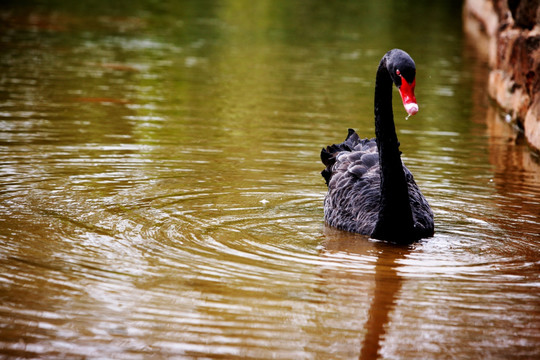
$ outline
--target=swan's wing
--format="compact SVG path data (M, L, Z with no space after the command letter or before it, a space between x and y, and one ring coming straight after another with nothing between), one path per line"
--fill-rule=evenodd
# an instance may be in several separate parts
M343 143L330 146L322 150L321 158L326 167L322 174L328 186L328 193L325 199L325 219L328 224L341 229L370 235L378 218L380 194L380 170L377 149L375 140L361 139L353 130L349 130L349 135Z
M366 153L376 151L376 143L374 139L360 139L359 137L353 129L349 129L348 135L345 141L340 144L334 144L322 149L321 154L321 160L326 167L321 173L326 182L327 185L329 185L330 180L337 170L342 168L340 162L355 162ZM338 167L335 167L336 161L338 162ZM343 155L347 153L347 157Z

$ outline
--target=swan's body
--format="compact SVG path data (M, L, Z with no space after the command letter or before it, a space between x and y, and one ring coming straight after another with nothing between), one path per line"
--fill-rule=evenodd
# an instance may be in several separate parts
M360 139L352 129L343 143L326 147L321 151L321 160L326 167L322 174L328 186L328 192L324 204L325 221L331 226L344 230L369 235L373 238L399 243L409 243L418 239L432 236L434 232L433 214L428 203L420 191L411 173L401 162L399 147L393 119L392 102L392 83L396 84L400 90L405 109L412 116L419 110L414 96L415 76L415 66L413 60L404 51L396 49L388 52L381 60L377 73L375 93L375 123L376 139Z
M360 139L354 130L349 129L349 135L343 143L326 147L321 155L327 168L322 173L328 185L328 193L325 199L324 208L326 222L330 225L340 229L361 234L372 235L379 219L379 214L381 207L381 174L376 139ZM429 205L415 182L412 173L403 164L403 170L408 188L408 195L413 218L413 240L433 235L433 215ZM403 238L407 242L411 242L407 238L408 234L402 229L394 227L400 223L388 224L389 230L397 235L397 239Z

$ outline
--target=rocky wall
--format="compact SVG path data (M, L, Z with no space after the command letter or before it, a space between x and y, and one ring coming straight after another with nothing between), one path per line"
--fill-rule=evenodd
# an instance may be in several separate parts
M506 114L506 119L517 124L523 131L528 142L533 149L540 152L540 7L539 0L465 0L463 16L465 33L472 39L479 53L486 57L491 68L488 85L488 92Z

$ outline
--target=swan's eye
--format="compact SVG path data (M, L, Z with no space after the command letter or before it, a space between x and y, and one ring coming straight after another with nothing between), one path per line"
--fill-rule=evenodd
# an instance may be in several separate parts
M396 71L396 75L400 76L400 71L398 68Z

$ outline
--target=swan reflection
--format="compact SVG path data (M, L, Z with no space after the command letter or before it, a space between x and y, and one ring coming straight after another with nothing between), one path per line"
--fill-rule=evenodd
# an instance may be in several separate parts
M371 240L366 236L346 232L325 226L324 233L325 237L321 247L321 257L329 257L344 256L349 260L347 266L350 271L343 271L343 269L325 269L322 276L327 283L338 281L346 277L353 281L348 284L357 284L358 303L363 304L364 309L358 307L356 316L364 318L361 330L359 359L373 359L379 356L386 334L391 323L391 314L396 305L403 280L398 271L400 260L405 258L411 251L411 246L398 246L384 242L376 242ZM357 261L357 271L355 271L351 259ZM355 299L342 299L350 302L355 304ZM367 296L363 301L359 298ZM357 321L357 319L350 319L350 321Z

